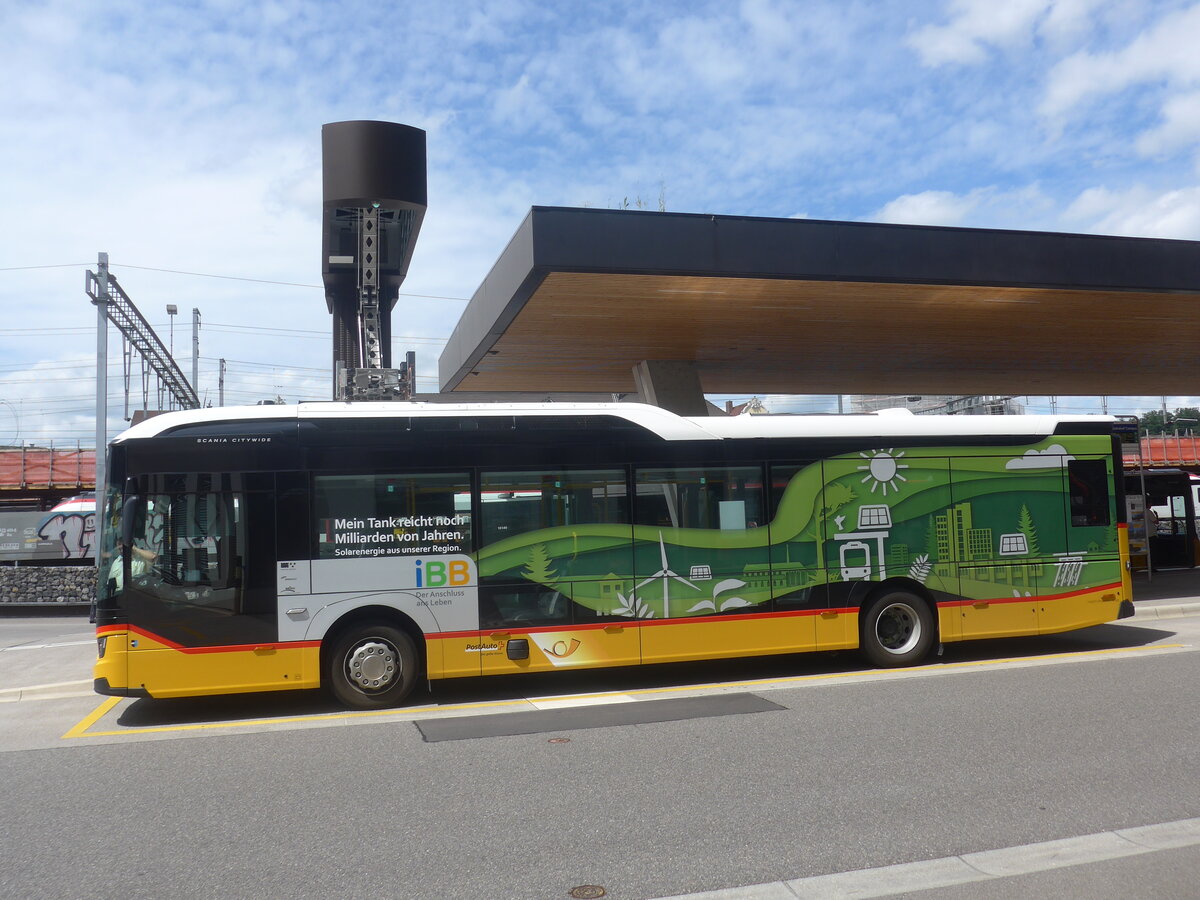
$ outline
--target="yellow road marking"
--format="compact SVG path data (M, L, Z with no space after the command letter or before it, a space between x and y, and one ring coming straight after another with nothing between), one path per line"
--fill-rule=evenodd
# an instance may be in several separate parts
M381 710L305 715L282 718L268 718L135 728L107 731L87 731L124 698L114 697L108 699L64 735L63 739L239 728L244 727L401 716L406 720L415 714L433 713L532 705L528 699L505 700L408 708L391 708ZM1023 662L1060 660L1101 655L1131 654L1159 650L1187 648L1187 644L1177 643L1131 648L1112 648L1024 657L1012 657L889 669L874 669L776 678L628 690L619 692L631 696L663 694L705 690L716 688L757 687L845 679L867 676L884 677L922 672L935 673L940 671ZM589 694L570 695L570 699L583 700L607 696L615 692L608 691Z
M118 697L110 697L105 700L94 710L61 737L64 739L82 737L89 727L94 724L119 703L122 698Z
M410 715L414 713L498 707L512 705L529 705L527 700L491 701L469 704L407 708L391 708L381 710L296 716L283 718L264 718L244 720L124 729L112 731L87 731L88 727L104 716L120 698L111 698L67 733L62 738L113 736L182 731L245 727L252 726L326 721L387 716Z

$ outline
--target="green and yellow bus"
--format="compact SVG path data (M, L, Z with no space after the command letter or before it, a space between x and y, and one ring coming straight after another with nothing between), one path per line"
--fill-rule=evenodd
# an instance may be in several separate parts
M643 404L314 404L210 409L164 414L129 429L110 446L96 609L99 644L94 686L101 694L158 698L326 687L347 706L376 709L400 703L419 680L858 648L874 666L915 665L941 642L1063 632L1133 615L1119 453L1109 417L920 417L905 413L817 417L757 416L686 418Z

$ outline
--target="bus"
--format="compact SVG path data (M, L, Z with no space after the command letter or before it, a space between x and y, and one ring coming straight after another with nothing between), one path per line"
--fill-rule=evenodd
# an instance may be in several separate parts
M1064 632L1133 615L1120 455L1108 417L1009 416L919 417L902 411L867 415L687 417L642 404L329 403L171 412L142 422L111 442L96 606L98 645L94 688L103 695L157 698L324 687L344 706L369 709L398 705L421 680L855 649L877 667L914 666L944 642Z

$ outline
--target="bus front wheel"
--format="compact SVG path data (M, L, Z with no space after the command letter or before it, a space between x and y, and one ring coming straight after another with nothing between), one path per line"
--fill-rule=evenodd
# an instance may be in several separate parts
M408 634L392 625L368 622L354 625L336 637L327 659L326 671L328 688L338 702L346 706L363 709L379 709L397 705L410 693L417 679L418 656L414 643Z
M904 591L890 591L875 598L866 606L860 617L860 647L862 652L873 665L881 667L895 667L915 664L927 655L935 641L935 623L929 604L917 595Z

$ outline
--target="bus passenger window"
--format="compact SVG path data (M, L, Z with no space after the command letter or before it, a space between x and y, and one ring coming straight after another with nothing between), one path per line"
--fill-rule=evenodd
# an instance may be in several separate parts
M752 529L765 524L761 468L748 466L704 469L639 469L636 475L637 486L636 524L658 526L707 529L727 531Z
M483 472L481 480L482 543L486 545L509 537L556 526L598 524L624 524L629 522L625 471L621 470L555 470L530 472Z
M1068 461L1069 498L1071 525L1075 527L1086 526L1107 526L1110 522L1110 503L1106 462L1102 459L1081 460L1073 459Z
M572 611L569 599L553 585L531 584L509 584L505 585L481 585L480 590L480 628L500 627L567 624L571 622Z
M435 474L316 475L314 481L314 499L317 558L324 559L411 555L452 555L469 553L472 548L470 476L466 473Z

